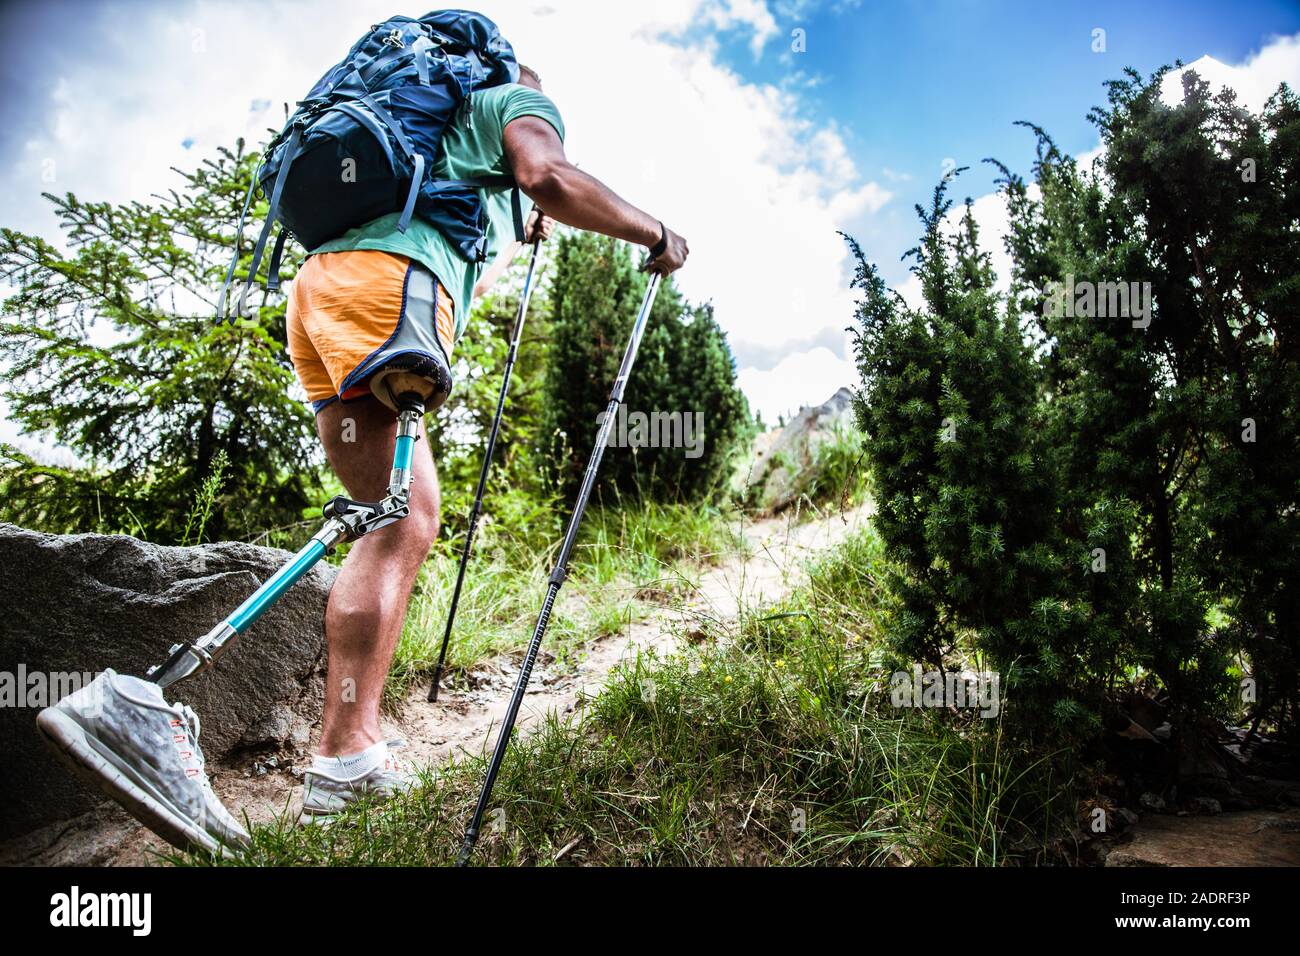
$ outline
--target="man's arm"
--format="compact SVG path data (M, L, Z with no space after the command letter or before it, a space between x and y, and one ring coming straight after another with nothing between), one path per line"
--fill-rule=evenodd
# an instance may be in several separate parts
M544 119L534 116L521 116L506 125L504 135L504 150L516 182L524 193L556 220L581 229L593 231L652 248L661 240L661 225L658 220L622 199L602 183L571 164L565 156L561 139L552 125ZM687 242L663 226L664 251L649 262L648 268L663 275L683 266L689 252Z

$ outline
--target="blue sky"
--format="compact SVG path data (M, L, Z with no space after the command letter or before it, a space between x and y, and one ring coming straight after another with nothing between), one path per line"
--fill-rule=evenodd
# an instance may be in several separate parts
M720 41L723 61L749 81L796 86L811 78L801 93L813 117L836 124L863 172L888 184L896 198L887 208L854 224L854 231L881 260L879 264L891 282L903 279L897 257L916 238L914 203L927 203L946 157L970 167L953 191L957 199L993 192L994 170L980 160L991 155L1027 175L1033 155L1032 133L1012 123L1025 119L1043 126L1063 149L1076 155L1096 147L1098 134L1086 117L1091 106L1105 104L1105 82L1132 66L1146 75L1181 58L1186 63L1207 55L1230 65L1241 62L1276 36L1300 33L1300 1L1274 0L1228 3L1223 0L1108 0L1088 3L975 0L868 0L858 3L774 5L773 13L779 32L756 60L747 36L739 29L727 31ZM795 27L806 30L806 53L787 53ZM1105 29L1106 52L1093 53L1093 29ZM890 180L883 170L911 175L910 181Z
M736 354L740 384L769 422L856 382L844 329L854 319L849 260L838 229L855 235L888 281L909 297L916 289L900 256L918 237L913 204L926 202L948 159L973 168L958 181L953 198L973 197L985 240L997 254L1001 207L983 157L994 156L1027 174L1035 143L1015 120L1036 121L1076 156L1099 147L1087 110L1105 102L1104 82L1131 65L1145 74L1180 58L1242 91L1255 108L1282 79L1300 89L1300 3L1269 0L1240 3L1156 0L1117 2L976 2L969 0L656 0L647 4L598 0L486 0L476 6L495 18L524 61L539 69L567 124L569 157L691 240L691 262L676 278L689 299L712 302ZM0 104L0 224L59 239L41 191L73 191L83 198L143 201L175 181L170 166L191 166L241 135L256 144L284 120L279 104L298 99L367 26L402 9L393 0L10 0L0 4L0 84L10 92ZM804 30L806 52L792 52L794 29ZM13 438L0 398L0 438ZM1092 51L1097 28L1105 30L1105 52Z

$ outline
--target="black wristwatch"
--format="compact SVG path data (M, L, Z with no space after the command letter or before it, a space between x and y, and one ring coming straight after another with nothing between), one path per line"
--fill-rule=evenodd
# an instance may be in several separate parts
M667 231L662 221L660 221L661 233L659 240L649 251L651 259L657 258L666 250L667 244Z

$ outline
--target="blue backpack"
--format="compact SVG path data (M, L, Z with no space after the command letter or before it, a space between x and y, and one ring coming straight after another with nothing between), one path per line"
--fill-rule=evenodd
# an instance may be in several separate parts
M237 237L242 229L256 186L269 198L269 208L235 312L244 316L247 294L256 276L274 221L283 223L269 261L268 291L279 289L279 267L285 243L290 234L309 250L383 215L400 212L397 229L404 232L415 214L436 227L466 261L481 262L486 258L487 213L476 189L511 187L516 239L524 239L519 191L509 176L440 181L431 174L444 130L461 108L467 111L472 124L474 91L518 80L518 68L512 48L489 18L471 11L443 10L415 19L397 15L375 26L352 47L347 56L317 82L268 147L244 202ZM225 319L227 295L239 257L237 245L217 306L218 319Z

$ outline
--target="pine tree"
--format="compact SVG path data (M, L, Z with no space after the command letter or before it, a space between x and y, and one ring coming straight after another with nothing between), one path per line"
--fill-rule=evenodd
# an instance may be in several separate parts
M865 435L878 507L876 524L893 564L887 584L892 599L889 629L893 646L906 659L942 668L958 666L980 653L999 669L1012 721L1030 733L1078 729L1087 712L1079 698L1087 689L1072 678L1087 626L1062 585L1071 570L1068 553L1053 526L1057 491L1038 449L1037 371L1019 329L1003 309L987 253L982 251L969 199L955 236L944 231L950 207L947 179L936 187L930 206L916 210L925 230L921 243L912 251L926 306L916 311L888 293L876 270L849 241L859 264L855 284L861 292L856 347L863 387L856 408Z
M234 242L232 229L258 158L240 143L182 176L184 184L151 203L112 204L50 195L70 248L67 256L40 238L5 228L0 234L0 271L18 291L4 301L0 348L11 416L26 433L47 436L69 447L86 466L80 469L48 468L7 447L0 465L0 515L49 530L123 531L164 541L179 540L191 504L222 453L230 464L207 527L209 537L241 537L296 521L319 495L319 459L310 409L290 394L294 379L284 344L284 307L262 292L260 317L229 326L214 323L217 294ZM241 237L243 255L252 251Z
M690 307L669 279L660 286L625 394L629 437L635 437L634 413L643 413L652 424L656 413L676 415L672 430L664 426L657 437L687 440L687 429L702 421L703 434L698 456L687 457L685 447L608 447L602 462L600 490L621 495L641 494L660 499L699 499L719 489L751 428L748 404L736 386L734 361L710 306ZM564 234L559 238L551 290L551 335L542 436L560 489L567 494L576 487L586 463L645 288L646 276L636 271L628 247L612 239L591 235Z
M969 205L954 236L946 234L945 182L921 217L925 236L913 253L926 304L916 312L888 294L875 269L858 254L860 414L879 505L877 524L894 567L887 582L894 647L908 658L938 662L982 649L1011 680L1011 708L1020 726L1089 730L1107 713L1107 693L1135 678L1155 680L1173 706L1176 750L1184 770L1196 768L1197 715L1241 713L1231 690L1238 658L1259 697L1245 700L1251 719L1294 729L1299 645L1295 580L1300 580L1300 455L1300 373L1295 298L1300 285L1295 156L1300 154L1300 103L1284 85L1257 117L1187 73L1181 105L1161 101L1162 71L1145 80L1133 72L1110 86L1109 107L1092 112L1107 147L1103 159L1085 171L1036 126L1035 191L1003 165L1002 190L1010 215L1011 289L999 307Z

